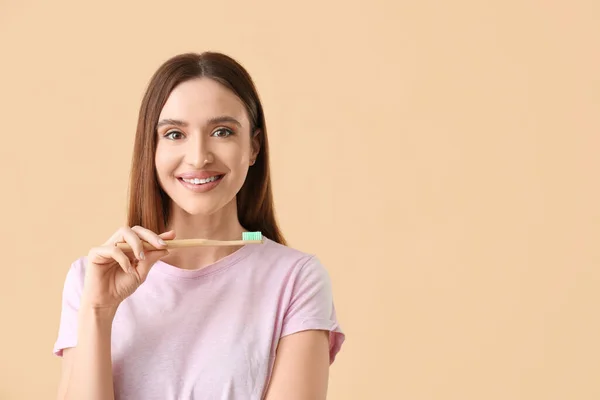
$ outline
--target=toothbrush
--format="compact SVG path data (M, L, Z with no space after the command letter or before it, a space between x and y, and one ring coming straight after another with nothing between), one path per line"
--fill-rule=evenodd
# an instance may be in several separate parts
M261 232L243 232L242 236L242 240L221 240L199 239L183 239L165 240L166 244L167 244L166 249L204 246L237 246L249 244L260 244L265 243ZM131 250L131 246L127 243L117 243L116 246L123 250ZM145 250L157 250L157 248L144 241L141 241Z

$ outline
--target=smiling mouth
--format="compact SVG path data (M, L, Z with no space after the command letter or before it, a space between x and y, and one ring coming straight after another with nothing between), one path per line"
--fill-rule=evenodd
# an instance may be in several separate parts
M204 179L194 178L189 179L183 178L178 178L179 180L189 184L200 186L221 180L224 176L225 175L218 175L208 178Z

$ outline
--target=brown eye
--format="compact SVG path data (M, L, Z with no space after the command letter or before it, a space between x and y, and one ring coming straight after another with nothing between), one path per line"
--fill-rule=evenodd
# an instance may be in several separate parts
M165 137L172 140L177 140L182 138L183 136L183 134L181 132L177 131L169 131L163 136Z
M229 129L223 128L219 128L213 132L211 136L225 138L229 136L234 134L234 132Z

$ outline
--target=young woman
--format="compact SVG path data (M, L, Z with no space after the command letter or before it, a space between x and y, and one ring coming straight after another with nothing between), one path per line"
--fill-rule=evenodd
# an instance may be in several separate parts
M269 171L269 150L263 109L251 77L241 65L224 54L210 52L178 55L165 62L153 75L141 104L133 154L128 222L104 243L73 263L65 279L60 327L53 353L64 358L58 399L96 400L255 399L313 400L326 398L329 369L345 338L337 322L328 273L316 257L287 246L275 219ZM179 238L241 239L244 231L261 231L266 242L235 247L202 247L165 250L164 240ZM115 244L126 241L135 251L123 251ZM154 247L143 252L142 241Z

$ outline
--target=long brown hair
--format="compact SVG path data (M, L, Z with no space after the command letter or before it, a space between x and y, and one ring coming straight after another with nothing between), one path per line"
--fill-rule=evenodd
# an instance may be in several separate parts
M247 71L234 59L224 54L216 52L205 52L200 54L194 53L179 54L169 59L161 65L151 78L140 107L134 146L130 179L129 195L128 226L141 226L158 233L164 232L168 223L171 200L160 186L155 169L155 155L157 143L156 127L160 113L172 90L181 83L194 78L205 77L215 80L235 93L245 105L251 124L250 136L259 130L260 149L254 165L249 169L246 179L236 198L239 223L248 231L260 231L265 237L285 245L285 240L276 221L270 176L268 139L263 108L253 81Z

